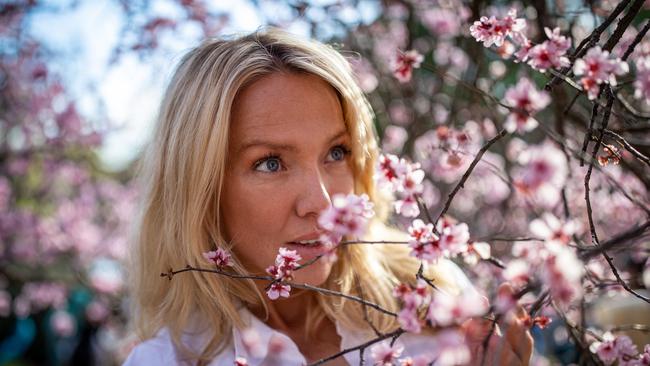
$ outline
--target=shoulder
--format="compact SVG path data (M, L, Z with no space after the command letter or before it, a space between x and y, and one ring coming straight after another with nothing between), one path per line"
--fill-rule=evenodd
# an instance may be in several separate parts
M122 366L130 366L154 364L161 365L167 365L176 364L176 354L174 345L167 330L163 329L154 337L140 343L133 348Z

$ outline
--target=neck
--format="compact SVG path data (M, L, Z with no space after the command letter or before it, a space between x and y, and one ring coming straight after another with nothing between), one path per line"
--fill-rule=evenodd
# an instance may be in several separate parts
M298 330L305 329L305 326L309 307L316 306L315 294L311 291L306 290L292 289L290 298L282 298L275 300L271 300L265 297L265 303L268 310L268 319L263 306L250 307L252 313L271 327L286 334L294 333ZM265 293L264 288L260 288L261 293Z

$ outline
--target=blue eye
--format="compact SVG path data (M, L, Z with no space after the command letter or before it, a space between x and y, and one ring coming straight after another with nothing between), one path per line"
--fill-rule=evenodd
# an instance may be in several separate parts
M331 160L336 161L340 161L345 159L345 158L350 152L345 146L341 145L338 145L333 147L330 151L330 156Z
M270 156L256 162L254 167L256 171L267 172L276 172L281 170L281 162L279 158L274 156Z

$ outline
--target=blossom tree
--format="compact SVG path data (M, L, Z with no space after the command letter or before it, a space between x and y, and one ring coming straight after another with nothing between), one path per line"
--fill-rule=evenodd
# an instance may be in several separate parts
M264 14L266 23L286 27L297 25L310 30L313 37L341 46L374 109L384 151L376 168L377 186L394 199L392 223L406 232L403 243L422 265L411 281L393 289L401 310L392 313L358 295L293 282L292 274L308 265L295 252L283 248L265 274L245 277L268 281L267 296L272 300L290 296L294 287L340 296L396 318L400 327L364 345L374 365L465 364L492 340L493 330L477 338L465 321L476 316L496 322L524 308L522 319L546 348L537 348L534 362L634 365L650 365L647 323L606 324L595 317L596 309L610 298L633 303L639 315L649 310L650 264L648 253L650 166L648 139L650 112L650 50L648 10L643 0L571 2L435 1L404 0L376 3L375 16L368 17L361 0L327 3L289 2L285 13ZM136 192L128 182L130 171L115 177L97 168L93 149L108 129L82 117L60 78L50 70L41 44L25 36L20 22L38 5L28 0L2 4L0 37L13 47L1 53L0 155L0 300L1 342L9 341L19 326L53 332L60 344L93 329L113 329L124 320L118 306L122 289L118 261L122 257L126 225ZM116 59L129 52L148 57L162 45L164 33L187 24L198 25L201 36L219 34L228 19L201 1L170 1L181 9L177 18L155 14L149 2L120 2L128 19L123 40L114 52ZM382 245L363 241L364 228L375 212L365 196L338 196L320 218L330 252L316 260L335 260L338 247L346 245ZM421 269L442 260L451 260L462 266L477 292L453 296L439 291ZM204 268L170 269L161 275L170 278L195 269L223 276L232 276L230 252L221 247L204 253ZM438 347L435 354L405 355L399 337L435 328ZM23 357L38 362L46 357L31 339L7 358ZM257 345L254 332L244 333L245 344L253 350ZM348 349L316 363L322 363L355 350ZM263 10L268 0L253 4ZM280 353L283 344L269 344ZM239 356L237 364L248 364Z

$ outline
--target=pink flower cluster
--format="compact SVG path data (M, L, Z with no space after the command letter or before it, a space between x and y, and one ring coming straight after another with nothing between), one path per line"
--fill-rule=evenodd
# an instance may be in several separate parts
M374 216L373 205L366 194L358 195L351 194L345 195L341 194L337 194L332 197L332 205L321 213L318 220L319 226L326 231L320 238L322 242L337 245L344 236L360 237L364 235L366 230L369 219Z
M459 130L451 127L441 126L427 132L416 139L414 145L418 160L432 177L450 183L460 178L469 165L476 151L480 150L480 146L482 139L480 129L474 122L468 121L463 129Z
M385 340L370 347L370 355L375 366L426 366L434 364L447 366L458 365L465 365L470 361L471 356L465 335L459 329L443 329L437 332L433 341L431 351L416 355L406 355L402 358L400 358L404 352L404 348L398 341L391 345L390 340Z
M468 251L468 242L470 237L467 224L464 223L456 224L444 217L437 223L436 227L438 235L433 232L433 226L431 223L425 224L422 220L418 219L414 220L408 230L410 236L409 241L409 245L412 249L411 254L419 259L430 263L435 261L442 257L451 257Z
M629 71L629 67L627 63L618 58L611 58L609 52L601 49L599 45L590 49L583 58L577 59L573 67L573 71L576 76L583 76L580 81L584 90L587 92L588 98L592 100L597 98L601 84L609 84L613 86L617 85L616 75L623 75Z
M216 265L217 267L232 266L232 259L230 254L225 250L221 248L218 248L214 251L203 252L203 256L206 260L210 261Z
M525 201L547 208L552 208L558 203L561 197L560 192L562 186L566 183L569 168L562 152L553 144L548 141L538 145L530 145L520 151L514 156L512 156L518 165L512 169L511 175L513 179L513 184L517 191Z
M447 327L454 324L458 325L472 317L481 316L487 313L489 306L487 299L474 291L466 291L458 296L453 296L438 290L433 297L428 309L427 318L433 326Z
M560 304L568 306L574 300L582 296L582 286L581 281L584 271L584 265L578 258L573 248L567 245L569 239L564 237L573 230L573 223L569 222L564 227L558 222L558 229L547 235L542 246L534 242L520 242L515 244L512 249L512 254L516 259L510 261L502 274L504 279L510 282L515 286L522 286L534 278L538 278L549 291L553 299ZM502 307L509 303L508 298L501 298ZM534 222L530 226L544 225L541 221ZM551 216L545 215L546 220ZM560 234L555 236L554 232Z
M516 131L520 133L530 131L538 126L538 121L531 117L535 113L546 107L551 101L550 96L544 91L539 91L531 81L527 78L521 78L517 84L506 91L504 99L504 103L514 108L508 116L504 124L504 128L511 133Z
M386 187L392 192L397 192L401 198L394 203L396 212L406 217L417 217L420 212L417 199L418 195L422 194L423 190L422 182L424 178L424 171L420 169L420 163L409 163L405 159L389 154L384 154L379 157L378 165L375 177L380 187Z
M470 27L470 34L479 42L483 42L485 47L489 47L494 44L498 47L502 46L507 37L523 37L522 32L526 26L526 20L522 18L516 18L516 9L511 9L504 18L499 19L493 16L489 17L483 16Z
M560 28L549 29L545 27L544 31L549 39L539 44L534 46L526 38L521 49L516 53L517 61L526 62L534 69L544 72L549 69L569 66L570 62L565 55L568 50L571 46L571 42L570 38L565 37L560 34Z
M267 295L271 300L275 300L281 297L289 297L291 288L289 285L281 283L283 281L290 281L293 277L293 271L299 266L298 262L303 258L294 250L289 250L284 247L280 248L274 264L266 269L267 273L274 277L274 282L272 283L267 291Z
M419 279L415 287L405 284L401 284L395 287L393 294L396 298L400 300L402 304L402 308L398 315L398 320L402 328L409 332L418 333L421 331L422 321L418 316L418 312L421 306L429 303L430 299L430 295L427 289L427 284L422 280Z
M370 350L371 352L371 356L374 361L373 365L378 366L391 366L395 365L397 360L402 353L405 348L401 345L396 343L391 345L389 341L383 341L372 346Z
M412 77L412 70L415 68L419 68L424 58L417 50L411 50L403 52L400 49L392 63L392 70L393 74L401 83L405 83L410 81Z
M578 232L580 227L577 221L573 220L569 220L565 222L560 221L558 218L551 213L546 212L539 218L532 220L529 226L531 233L548 242L563 244L568 244L572 239L572 235Z
M590 349L593 353L596 353L601 360L607 365L610 365L618 361L618 365L633 366L637 366L650 364L650 363L646 362L650 360L650 345L645 345L644 354L637 356L638 352L636 346L629 337L625 335L615 336L608 332L603 335L603 342L595 342L591 344Z

